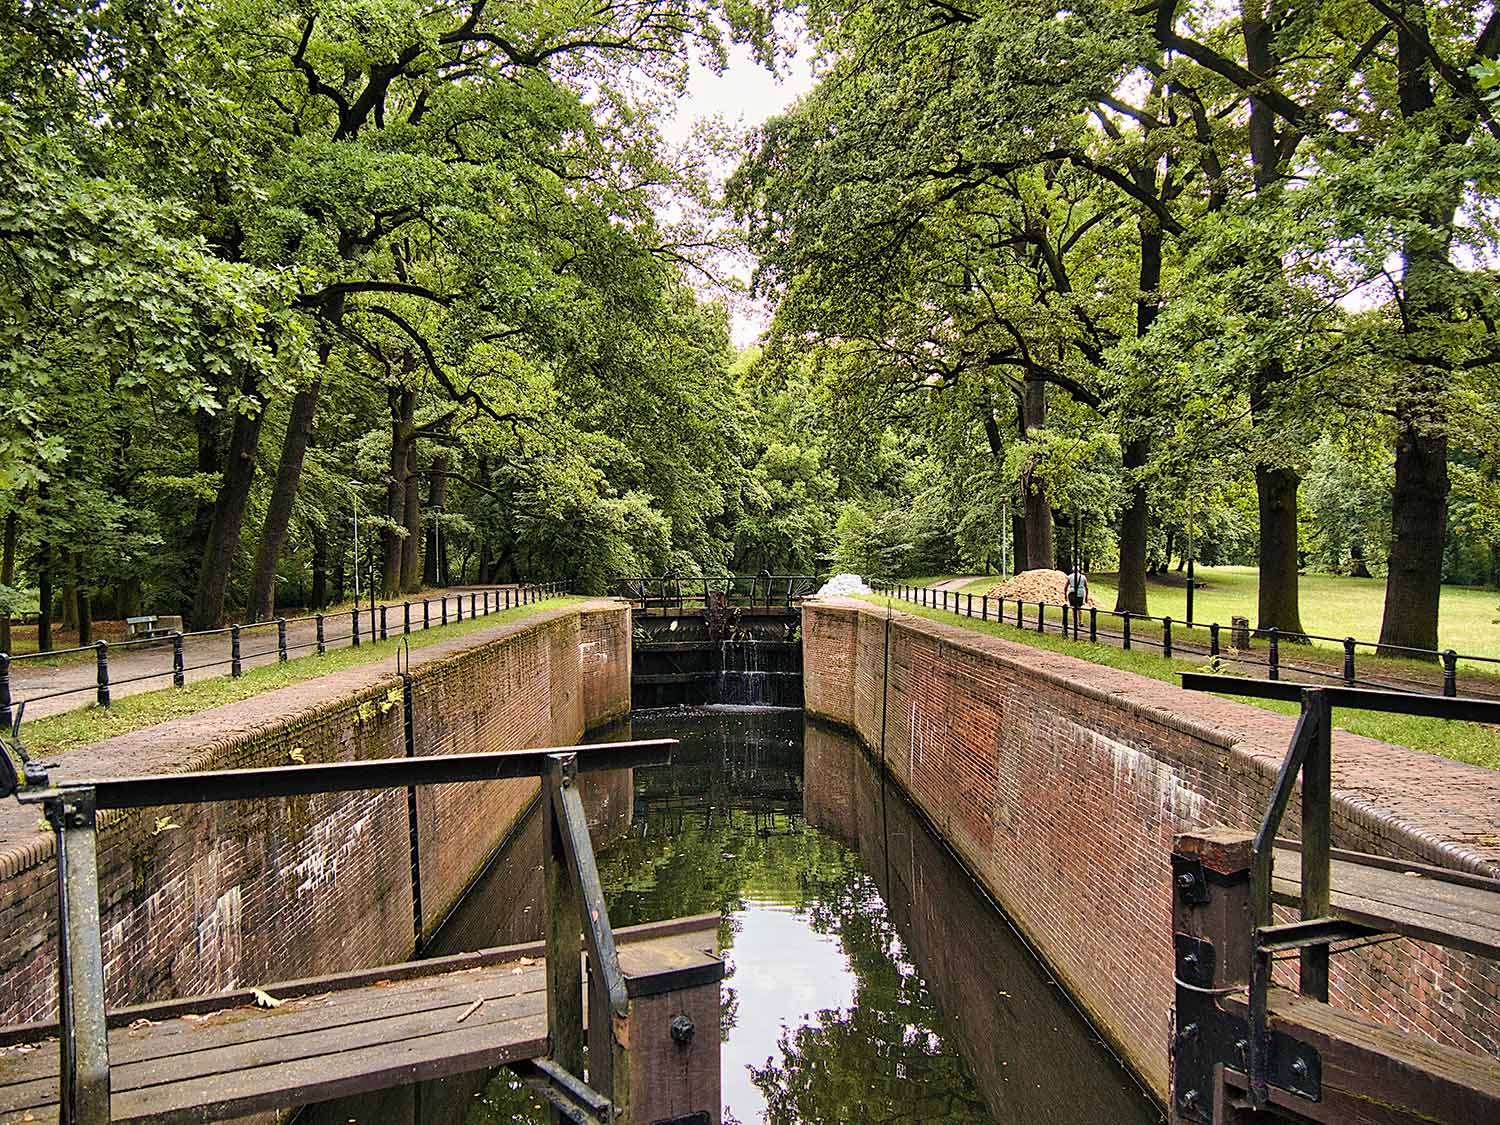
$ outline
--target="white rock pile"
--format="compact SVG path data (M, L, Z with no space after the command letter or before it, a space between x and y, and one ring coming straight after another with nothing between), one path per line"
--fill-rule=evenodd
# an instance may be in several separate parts
M841 573L833 577L819 589L818 595L845 595L868 594L872 592L871 588L865 583L861 576L851 573Z

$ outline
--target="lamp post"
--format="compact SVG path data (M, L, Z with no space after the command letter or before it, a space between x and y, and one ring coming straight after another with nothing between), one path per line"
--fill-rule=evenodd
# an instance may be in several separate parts
M1186 619L1189 626L1193 625L1194 617L1194 559L1193 496L1190 487L1188 502L1188 523L1187 528L1188 550L1188 557L1186 567L1187 580L1186 593Z
M360 600L358 537L358 510L357 495L352 486L346 482L343 486L350 496L353 519L353 556L352 569L354 585L354 603L357 608Z

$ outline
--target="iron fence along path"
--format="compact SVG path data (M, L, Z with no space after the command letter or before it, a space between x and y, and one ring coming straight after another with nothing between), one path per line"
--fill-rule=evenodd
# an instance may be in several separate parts
M1500 658L1442 650L1385 645L1352 637L1336 638L1308 632L1289 634L1273 628L1262 629L1226 627L1217 622L1190 622L1089 606L1076 609L1064 603L1007 598L873 579L871 588L896 600L974 620L986 621L1078 641L1113 644L1123 649L1153 652L1164 658L1203 656L1212 661L1253 671L1258 677L1278 682L1286 672L1345 687L1393 688L1414 693L1430 693L1435 686L1446 697L1458 696L1459 664L1483 665L1500 673ZM1368 654L1429 663L1442 674L1440 685L1391 668L1379 668L1374 674L1358 675L1356 659L1362 649ZM1500 681L1490 685L1471 675L1466 681L1467 694L1500 694ZM1342 658L1322 667L1307 658L1312 652L1329 652ZM1336 647L1313 650L1313 641Z
M0 725L9 729L21 708L33 704L79 696L74 706L86 706L89 695L98 706L111 706L115 689L144 682L169 681L171 686L184 687L191 673L241 677L247 665L288 662L294 654L325 655L330 649L351 647L499 613L569 593L567 583L553 582L466 590L418 600L369 604L330 614L319 613L198 631L175 631L165 636L116 641L17 655L0 652ZM57 658L78 654L93 654L93 673L58 687L39 685L39 690L20 689L13 681L14 670L46 665ZM123 675L112 673L110 660L122 653L130 654L132 667ZM160 654L144 671L139 657L149 653ZM53 707L54 712L73 708Z

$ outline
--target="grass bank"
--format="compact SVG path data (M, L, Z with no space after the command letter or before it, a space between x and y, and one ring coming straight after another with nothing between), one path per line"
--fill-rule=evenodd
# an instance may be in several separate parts
M1500 769L1500 728L1479 724L1375 713L1339 712L1337 725L1339 729L1471 764ZM1154 653L1121 650L1110 645L1067 640L1054 634L1042 634L992 622L982 622L876 595L869 595L861 599L881 607L893 605L897 611L953 625L1155 679L1175 683L1179 672L1205 670L1203 660L1165 659ZM1293 716L1300 710L1295 703L1245 697L1233 697L1249 705Z
M404 640L413 651L527 617L539 611L584 601L578 597L559 597L387 640L331 650L325 656L308 655L281 663L248 668L239 680L226 676L191 682L185 686L122 697L107 709L96 705L26 722L21 733L29 754L38 759L53 756L118 735L134 731L324 675L386 661L393 661Z

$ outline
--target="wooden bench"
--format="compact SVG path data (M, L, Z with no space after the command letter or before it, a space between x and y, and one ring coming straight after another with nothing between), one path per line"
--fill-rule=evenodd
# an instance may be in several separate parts
M545 945L541 942L265 986L263 991L280 1005L261 1008L250 990L121 1009L110 1013L111 1111L116 1122L172 1123L214 1121L546 1057L549 1050ZM724 967L716 952L719 917L715 914L616 930L620 960L632 1001L632 1025L653 1005L663 1012L691 1011L701 1032L701 1050L718 1072L719 986ZM58 1060L55 1025L31 1025L0 1031L0 1125L58 1121ZM656 1069L647 1057L653 1045L680 1061L688 1056L658 1018L632 1028L632 1053L640 1052L639 1081L648 1083Z

